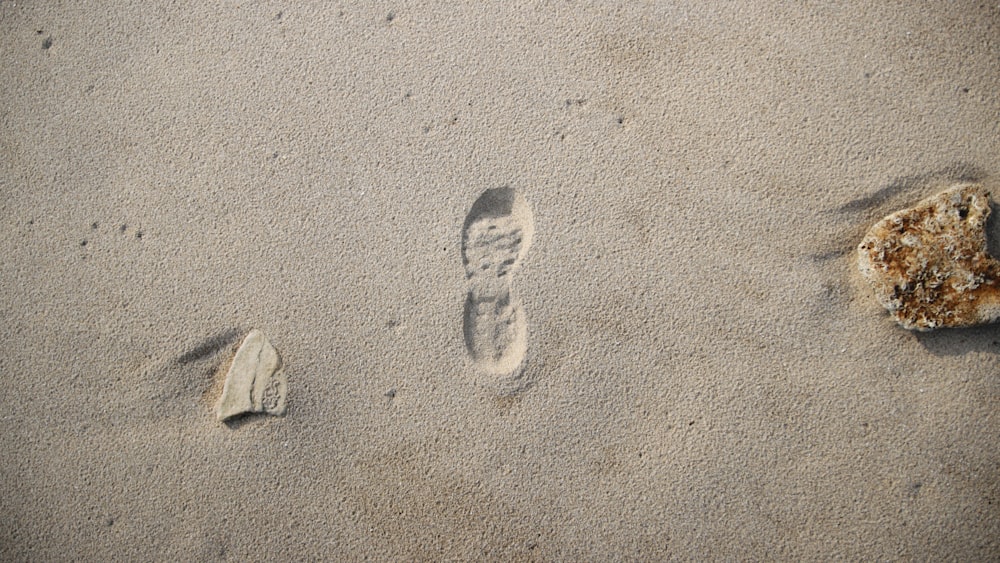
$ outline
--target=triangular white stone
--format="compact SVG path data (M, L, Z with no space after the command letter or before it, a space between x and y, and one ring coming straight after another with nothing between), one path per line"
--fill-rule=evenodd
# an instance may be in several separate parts
M287 388L287 380L283 371L280 356L260 330L252 330L243 341L237 350L225 378L222 394L217 405L217 418L221 421L247 412L263 412L273 415L282 415L285 411Z

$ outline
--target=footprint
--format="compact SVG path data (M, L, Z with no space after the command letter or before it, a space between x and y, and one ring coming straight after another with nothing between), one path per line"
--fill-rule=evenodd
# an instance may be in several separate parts
M511 187L487 189L474 203L464 223L462 251L467 287L463 329L467 351L479 367L494 373L509 374L515 371L523 360L527 345L527 321L520 303L513 291L511 276L518 268L531 243L533 232L532 214L524 198Z

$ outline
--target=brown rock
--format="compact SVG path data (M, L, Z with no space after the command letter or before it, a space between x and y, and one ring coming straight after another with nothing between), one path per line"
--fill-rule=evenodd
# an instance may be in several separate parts
M926 331L942 327L966 327L1000 320L1000 263L988 254L984 226L990 212L989 193L979 184L960 184L922 201L912 208L893 213L873 226L858 247L858 267L863 276L871 283L877 299L904 328Z

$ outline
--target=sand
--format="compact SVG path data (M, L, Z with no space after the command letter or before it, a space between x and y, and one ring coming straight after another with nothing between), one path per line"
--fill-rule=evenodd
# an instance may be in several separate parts
M0 404L0 560L661 560L998 559L1000 550L1000 327L913 334L895 325L857 273L854 249L875 221L959 181L978 181L1000 196L1000 7L994 2L856 2L467 3L246 3L0 2L0 338L5 397ZM514 322L470 349L465 328L471 283L463 259L463 231L475 202L489 189L513 189L531 212L532 243L491 297L512 287L510 306L483 322ZM214 410L232 349L252 329L260 329L281 354L288 386L287 414L218 422ZM503 353L492 364L472 357L491 345ZM1000 226L989 223L989 245L1000 249Z

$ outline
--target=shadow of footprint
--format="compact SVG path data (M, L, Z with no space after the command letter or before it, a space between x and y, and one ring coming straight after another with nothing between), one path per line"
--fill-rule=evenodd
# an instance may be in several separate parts
M521 305L514 292L511 277L518 268L531 243L533 232L532 214L524 198L510 187L488 189L476 200L464 222L462 252L467 284L463 329L467 351L477 366L489 372L507 375L513 373L521 364L527 348L527 321Z

